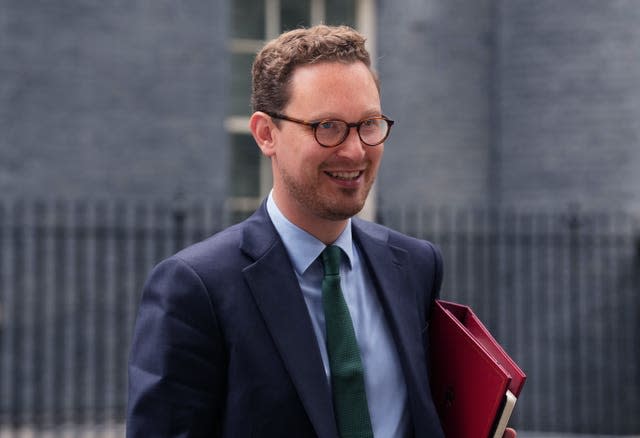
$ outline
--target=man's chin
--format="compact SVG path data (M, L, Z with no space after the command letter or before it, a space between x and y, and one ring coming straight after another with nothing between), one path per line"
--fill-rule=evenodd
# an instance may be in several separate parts
M324 218L329 220L340 221L348 219L358 214L364 207L364 201L360 202L347 205L335 205L329 206L323 210L322 214L321 214Z
M369 190L354 190L348 189L337 191L322 191L300 190L296 185L288 185L289 192L302 208L315 217L333 221L343 221L352 217L359 213L364 207Z

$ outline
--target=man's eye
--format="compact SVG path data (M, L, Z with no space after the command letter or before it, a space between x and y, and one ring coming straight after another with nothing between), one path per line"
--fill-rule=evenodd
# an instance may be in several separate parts
M377 119L369 119L362 122L361 127L360 129L365 131L368 132L373 132L378 130L381 129L382 125L381 124L381 120Z
M336 123L332 121L324 121L326 122L322 122L319 124L319 128L325 130L331 130L336 128Z

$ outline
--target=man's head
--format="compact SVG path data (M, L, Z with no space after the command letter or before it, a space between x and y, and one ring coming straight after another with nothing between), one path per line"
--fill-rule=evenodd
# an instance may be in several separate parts
M255 110L250 121L251 131L263 154L271 159L273 175L273 195L277 205L289 220L327 243L332 242L346 224L346 220L361 210L376 176L384 148L383 143L392 123L382 115L378 82L370 67L370 58L364 47L364 38L350 28L318 26L310 29L288 32L268 44L257 56L253 69L254 87L253 103Z
M365 38L358 32L347 26L334 26L318 25L310 28L298 29L283 33L277 38L267 43L257 55L254 61L252 71L252 106L254 111L273 112L280 112L286 104L290 96L289 84L292 73L297 66L334 61L348 63L360 61L370 69L371 65L370 55L365 47ZM372 70L373 74L377 84L377 78Z

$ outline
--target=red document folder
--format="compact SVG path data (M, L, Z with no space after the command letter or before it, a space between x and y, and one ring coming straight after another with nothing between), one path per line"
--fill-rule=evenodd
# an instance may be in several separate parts
M496 341L482 323L468 306L436 300L429 329L431 386L434 401L445 433L446 438L482 438L501 437L513 408L527 377Z

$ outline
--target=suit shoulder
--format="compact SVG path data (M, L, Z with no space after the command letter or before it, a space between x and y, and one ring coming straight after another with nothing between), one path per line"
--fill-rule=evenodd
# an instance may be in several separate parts
M441 253L438 247L429 241L413 237L379 224L358 220L353 223L360 238L377 239L380 244L395 248L397 254L406 266L407 280L411 285L410 289L415 291L419 309L425 309L424 315L429 315L431 304L439 295L443 279L443 262Z
M233 250L237 250L240 244L242 237L242 228L239 223L228 228L222 230L198 242L192 244L180 250L174 256L186 260L191 260L213 253L226 253Z
M403 249L409 253L412 257L416 257L425 256L431 259L435 258L437 263L440 263L442 259L441 251L435 244L429 241L410 236L388 227L380 224L359 219L354 219L354 225L362 230L368 235L383 241L389 244Z
M219 271L228 271L232 268L237 268L242 266L247 263L246 257L240 249L240 245L242 238L242 227L238 224L218 232L203 240L192 244L182 249L176 253L162 261L160 265L171 260L175 261L179 261L189 267L201 276L207 276Z

